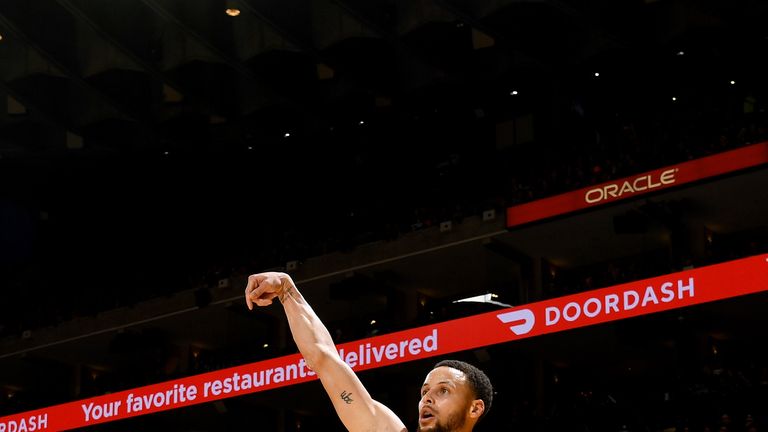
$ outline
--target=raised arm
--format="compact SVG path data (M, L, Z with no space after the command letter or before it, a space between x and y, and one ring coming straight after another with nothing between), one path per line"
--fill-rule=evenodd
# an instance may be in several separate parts
M252 310L254 304L268 307L276 296L283 305L294 340L308 365L317 375L329 396L340 419L350 432L405 432L406 428L400 419L387 407L373 399L354 372L339 356L329 332L298 290L290 276L284 273L268 272L249 276L245 296L248 307Z

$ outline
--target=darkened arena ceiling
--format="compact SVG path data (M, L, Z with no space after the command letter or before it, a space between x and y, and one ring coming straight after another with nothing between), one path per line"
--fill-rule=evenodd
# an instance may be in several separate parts
M2 182L4 291L29 300L57 285L98 292L101 281L118 277L122 290L131 291L151 280L175 287L190 269L233 264L266 267L364 242L369 231L413 223L413 209L459 200L470 211L497 206L512 176L545 177L530 170L543 160L596 156L617 142L588 130L575 116L597 123L633 124L651 131L659 121L682 122L695 117L702 125L723 106L738 105L754 91L765 91L768 3L760 1L382 1L352 0L277 1L89 0L10 0L0 2L0 91L6 104L0 112L0 178ZM275 244L320 242L349 229L358 233L321 249L301 245L289 254L275 248Z

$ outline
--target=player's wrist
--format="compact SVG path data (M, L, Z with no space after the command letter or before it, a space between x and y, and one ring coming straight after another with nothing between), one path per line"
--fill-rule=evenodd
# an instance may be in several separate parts
M295 288L295 286L289 275L285 274L281 274L279 277L281 283L279 291L277 296L280 302L284 304L286 300L292 296L292 292Z

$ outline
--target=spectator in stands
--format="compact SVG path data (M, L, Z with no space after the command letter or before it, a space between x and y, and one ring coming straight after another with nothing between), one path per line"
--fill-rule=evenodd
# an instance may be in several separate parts
M723 413L720 418L719 431L722 432L727 432L731 430L731 416L727 413Z
M276 297L282 303L293 337L309 368L315 372L329 396L339 417L348 430L353 432L382 431L406 432L404 424L388 407L373 399L349 365L340 359L329 332L300 293L289 275L275 272L249 275L245 296L249 309L253 309L253 305L269 306ZM470 432L478 421L490 410L493 393L490 381L482 371L464 362L453 360L445 360L436 364L427 376L422 386L419 408L418 432Z
M747 414L745 417L745 423L744 427L748 432L750 428L756 428L755 421L754 423L754 418L751 414Z

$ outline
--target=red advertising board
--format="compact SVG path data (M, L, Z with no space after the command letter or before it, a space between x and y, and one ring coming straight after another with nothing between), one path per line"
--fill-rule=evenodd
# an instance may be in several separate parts
M627 318L680 308L768 290L768 254L748 258L543 301L337 345L340 357L357 371L375 368L497 344ZM316 379L298 353L277 358L49 407L0 418L0 432L62 431L276 388Z
M661 190L768 163L768 141L745 147L669 166L633 176L616 180L507 208L507 228L516 227L528 223L585 209Z

